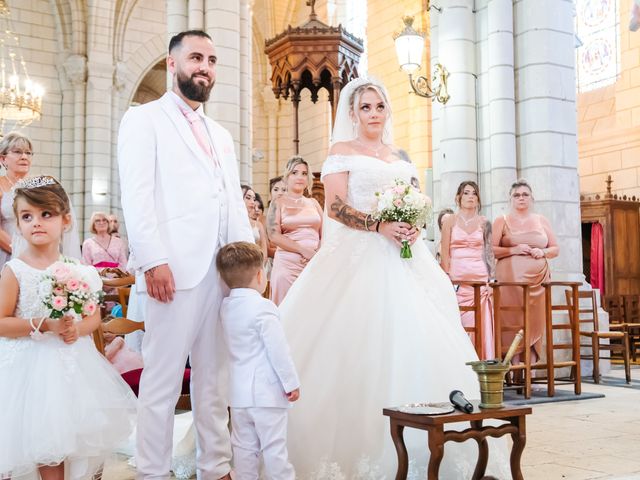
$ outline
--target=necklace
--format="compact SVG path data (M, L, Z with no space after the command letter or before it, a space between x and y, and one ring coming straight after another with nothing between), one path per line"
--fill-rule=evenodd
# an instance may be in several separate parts
M305 198L304 195L300 195L299 197L296 197L292 195L289 193L287 193L286 196L294 202L296 203L300 203Z
M463 222L465 227L467 226L474 220L478 217L478 214L474 214L473 216L468 219L464 219L466 218L460 213L459 212L458 217Z
M360 139L356 137L355 141L363 147L374 153L375 157L379 159L379 152L386 146L383 142L378 148L374 148L367 145L363 143Z

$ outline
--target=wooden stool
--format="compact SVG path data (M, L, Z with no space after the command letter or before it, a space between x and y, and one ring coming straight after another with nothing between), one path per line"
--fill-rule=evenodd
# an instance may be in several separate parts
M477 355L481 359L485 359L484 342L484 334L482 324L481 292L481 288L487 285L483 282L472 282L457 280L451 280L452 284L458 286L465 286L473 288L473 304L464 306L459 305L459 310L462 312L474 312L474 327L464 327L466 332L474 334L474 344Z
M470 414L458 411L444 415L419 415L401 412L392 408L385 408L382 414L390 418L391 435L395 446L398 458L398 468L395 480L406 480L408 472L409 461L403 434L405 427L426 430L428 434L428 443L430 454L427 480L438 480L439 468L444 455L444 445L447 441L462 442L473 438L478 444L478 458L472 480L479 480L484 476L488 461L489 448L486 437L498 437L508 434L512 437L513 443L510 459L511 472L513 480L523 480L520 464L521 456L526 443L526 428L525 417L532 412L530 407L513 407L509 406L499 409L479 409L478 402L472 402L474 406L474 412ZM463 431L453 430L444 430L445 424L469 421L471 427ZM499 419L508 422L497 427L491 426L482 427L482 422L486 419Z
M511 332L515 335L521 328L524 334L522 342L523 348L521 357L522 363L511 365L509 372L515 371L522 372L523 375L522 384L507 388L515 388L519 390L524 390L524 398L531 398L531 365L530 330L529 307L530 285L525 282L495 282L489 284L493 289L494 323L495 351L498 358L502 358L503 354L502 335L503 332ZM505 287L516 287L522 289L522 294L523 302L522 306L518 305L503 305L501 301L501 288ZM522 313L522 322L520 325L507 327L502 325L501 314L502 311L514 311ZM505 345L505 352L509 345Z

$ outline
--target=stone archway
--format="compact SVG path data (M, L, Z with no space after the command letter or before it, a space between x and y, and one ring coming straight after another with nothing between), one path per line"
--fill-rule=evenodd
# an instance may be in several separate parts
M130 105L140 105L160 98L166 91L167 68L164 59L157 62L145 75L135 91Z

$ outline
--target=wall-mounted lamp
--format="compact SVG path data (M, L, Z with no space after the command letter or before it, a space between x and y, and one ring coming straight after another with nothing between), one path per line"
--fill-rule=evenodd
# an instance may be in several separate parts
M404 29L399 33L393 36L396 48L396 52L401 69L407 72L412 89L414 93L422 97L429 98L434 98L441 103L446 104L450 97L447 90L447 79L449 74L445 67L439 63L435 65L431 85L426 77L421 75L414 79L413 73L420 69L424 45L424 33L416 30L413 27L414 18L410 16L403 17Z

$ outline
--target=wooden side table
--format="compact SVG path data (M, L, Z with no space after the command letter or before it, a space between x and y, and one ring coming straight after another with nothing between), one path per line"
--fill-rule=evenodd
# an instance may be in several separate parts
M525 417L532 412L531 407L506 407L499 409L479 409L478 402L474 400L474 413L468 414L457 410L449 414L443 415L420 415L404 413L392 408L384 408L383 415L390 417L391 434L398 457L398 468L395 480L406 480L408 472L409 459L403 436L404 427L426 430L428 434L428 443L430 454L428 469L428 480L438 480L440 466L444 453L444 445L446 441L462 442L473 438L478 444L478 459L472 480L479 480L484 476L488 461L489 448L486 437L497 437L510 434L513 440L513 445L510 457L510 466L513 480L523 480L520 465L521 456L526 443L526 434ZM462 431L454 430L444 430L445 424L470 421L470 428ZM503 419L506 423L497 427L481 425L484 419Z

